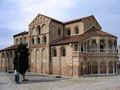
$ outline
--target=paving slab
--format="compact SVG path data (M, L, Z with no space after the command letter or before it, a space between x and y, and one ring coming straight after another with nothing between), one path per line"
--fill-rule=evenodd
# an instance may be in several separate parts
M120 75L113 76L109 76L93 77L89 77L73 78L55 78L55 76L48 75L44 75L33 73L27 73L26 78L29 80L25 82L20 81L22 82L18 85L14 82L14 76L11 72L11 74L2 72L0 72L0 90L120 90ZM21 75L20 78L22 81Z

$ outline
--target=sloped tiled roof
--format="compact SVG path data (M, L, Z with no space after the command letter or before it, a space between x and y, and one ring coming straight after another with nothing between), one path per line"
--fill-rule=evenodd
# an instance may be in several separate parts
M51 45L55 45L64 44L76 42L83 40L82 39L81 35L77 35L73 36L67 36L60 39L56 40L51 43Z
M82 35L84 38L88 38L92 36L108 36L117 38L117 37L113 35L98 29L97 30L94 26L89 29L89 30L82 34Z
M14 37L27 34L29 33L25 31L14 35L12 36Z
M53 41L51 44L52 45L57 45L70 43L75 42L81 41L81 42L87 39L88 38L92 37L93 36L104 36L117 38L117 37L113 35L103 31L99 30L94 27L91 28L87 31L81 35L70 36L64 37L58 40Z
M1 50L0 51L5 51L14 50L19 46L17 45L14 45L10 46Z

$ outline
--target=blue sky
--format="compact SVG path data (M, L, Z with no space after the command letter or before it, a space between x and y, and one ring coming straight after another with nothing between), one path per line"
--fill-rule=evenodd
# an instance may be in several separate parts
M74 19L83 17L85 16L94 15L102 27L104 31L117 36L118 38L118 44L120 44L120 38L119 40L120 32L120 0L0 0L0 49L4 48L13 44L13 35L23 31L28 31L28 26L29 24L34 18L38 13L44 14L51 17L55 18L62 21L66 21Z

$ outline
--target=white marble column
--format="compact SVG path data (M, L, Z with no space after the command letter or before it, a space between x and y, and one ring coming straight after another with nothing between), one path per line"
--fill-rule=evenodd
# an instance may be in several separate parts
M108 39L105 39L105 43L106 49L106 53L108 53Z
M92 40L90 40L89 43L89 52L92 52Z
M78 51L81 52L81 43L79 41L78 46Z
M98 39L96 39L97 47L97 53L100 53L100 40Z

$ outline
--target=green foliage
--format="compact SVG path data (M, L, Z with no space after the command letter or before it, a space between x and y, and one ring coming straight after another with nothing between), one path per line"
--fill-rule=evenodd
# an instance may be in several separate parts
M14 69L18 70L16 71L23 75L24 74L25 74L29 67L28 56L29 56L28 49L26 44L20 44L16 50L15 51L15 55L13 65L14 63Z

